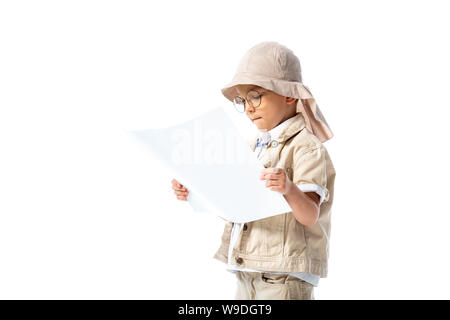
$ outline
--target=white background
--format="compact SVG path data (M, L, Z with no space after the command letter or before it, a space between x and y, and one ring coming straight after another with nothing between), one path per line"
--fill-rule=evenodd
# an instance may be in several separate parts
M316 299L448 299L450 281L448 184L449 74L450 70L448 32L450 25L444 1L225 1L3 1L0 6L0 299L234 299L235 279L213 256L220 243L224 221L208 214L195 214L186 202L177 201L171 190L172 175L127 135L125 131L172 126L219 106L230 106L219 90L231 80L240 58L250 47L261 41L277 41L292 49L301 60L304 83L310 88L336 137L325 143L337 171L333 210L328 278L323 278L315 292Z

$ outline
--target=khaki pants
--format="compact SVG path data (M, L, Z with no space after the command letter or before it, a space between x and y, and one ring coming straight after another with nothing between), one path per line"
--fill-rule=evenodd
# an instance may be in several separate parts
M241 300L314 300L314 286L311 284L305 281L287 274L277 274L254 272L250 272L236 271L237 281L237 286L236 299Z

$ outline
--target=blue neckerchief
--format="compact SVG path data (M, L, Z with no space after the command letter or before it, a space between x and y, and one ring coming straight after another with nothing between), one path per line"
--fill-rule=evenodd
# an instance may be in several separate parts
M261 141L259 137L256 142L256 144L255 148L260 147L266 146L271 142L269 141L261 143Z

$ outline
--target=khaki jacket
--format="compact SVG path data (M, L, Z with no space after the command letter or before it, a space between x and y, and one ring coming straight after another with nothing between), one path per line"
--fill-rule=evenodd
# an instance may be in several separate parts
M232 250L232 264L246 268L257 270L283 272L307 272L327 278L330 234L330 217L334 191L335 170L327 151L318 138L307 129L304 118L299 112L290 123L281 131L278 139L272 141L267 148L264 163L264 167L277 167L284 168L289 178L295 184L306 184L320 186L324 192L324 199L320 206L320 212L318 220L313 226L309 227L303 225L297 221L291 212L245 223L239 236L235 246ZM224 263L228 263L228 251L233 222L226 222L221 240L221 245L213 257ZM256 139L251 142L251 148L255 151Z

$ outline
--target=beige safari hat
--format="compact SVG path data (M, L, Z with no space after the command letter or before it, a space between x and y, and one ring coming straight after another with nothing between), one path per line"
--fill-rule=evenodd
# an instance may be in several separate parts
M309 130L323 142L328 140L334 136L310 91L302 82L300 62L296 55L288 48L276 42L268 42L262 42L252 47L242 58L232 81L223 88L222 92L228 100L233 101L234 97L238 94L235 87L241 84L246 84L257 85L271 91L283 96L299 99L296 107L297 113L301 112L305 119L306 125Z

